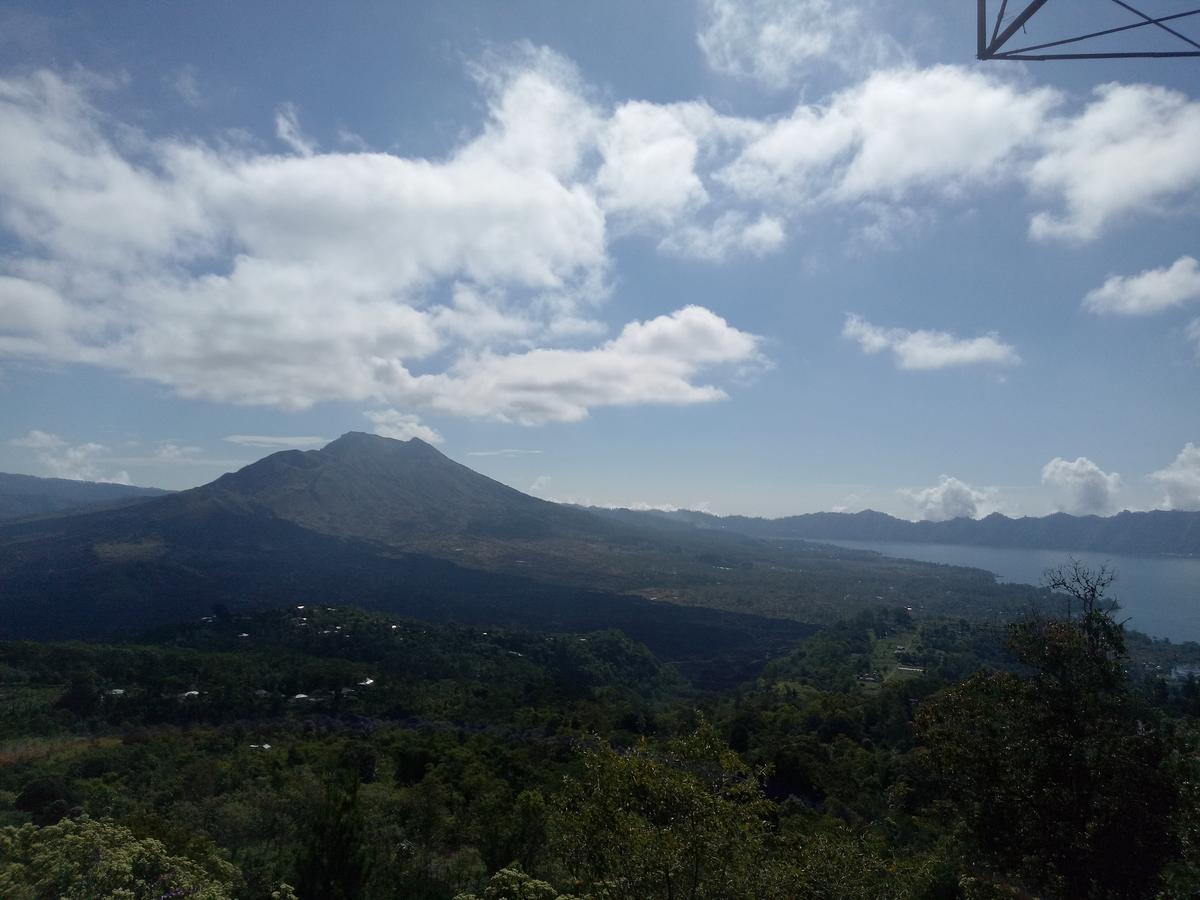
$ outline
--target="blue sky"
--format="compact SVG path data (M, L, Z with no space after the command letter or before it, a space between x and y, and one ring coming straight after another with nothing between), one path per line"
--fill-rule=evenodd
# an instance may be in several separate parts
M639 3L300 3L124 5L4 4L0 20L0 470L185 488L280 448L316 446L350 429L424 438L475 469L546 498L610 505L680 506L761 515L872 507L911 518L1200 507L1200 113L1195 60L1021 63L974 61L974 3L936 4L902 21L891 4L824 0ZM1074 27L1052 3L1033 38Z

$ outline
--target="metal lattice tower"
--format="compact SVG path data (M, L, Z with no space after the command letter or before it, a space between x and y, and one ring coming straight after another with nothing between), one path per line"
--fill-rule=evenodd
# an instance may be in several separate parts
M1129 22L1087 32L1029 44L1014 39L1048 3L1048 0L1014 3L1011 10L1009 0L1001 0L994 20L990 17L987 0L977 0L978 14L977 58L981 60L1060 60L1185 57L1200 57L1200 42L1177 29L1185 20L1200 14L1200 7L1174 11L1164 15L1149 15L1124 0L1109 0L1132 18ZM1157 37L1167 36L1167 49L1109 49L1088 52L1100 44L1111 46L1113 42L1106 39L1119 35L1118 41L1122 41L1131 35L1143 36L1149 30ZM1113 9L1101 0L1092 0L1092 9L1108 11Z

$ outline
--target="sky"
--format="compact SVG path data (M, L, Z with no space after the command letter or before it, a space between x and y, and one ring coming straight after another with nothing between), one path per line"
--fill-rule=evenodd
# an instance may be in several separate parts
M0 471L186 489L281 449L312 449L351 429L425 440L482 473L547 499L599 505L690 508L764 516L871 508L914 519L1200 507L1200 60L976 61L974 4L940 2L901 14L884 0L674 0L670 2L180 3L164 4L0 4ZM1124 10L1050 3L1027 27L1030 42L1130 21ZM1159 49L1144 28L1121 39Z

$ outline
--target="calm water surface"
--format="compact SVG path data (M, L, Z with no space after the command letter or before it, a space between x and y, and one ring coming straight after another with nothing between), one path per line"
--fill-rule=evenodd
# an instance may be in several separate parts
M1130 626L1153 636L1169 638L1174 641L1200 641L1200 559L1138 556L1013 548L894 542L871 542L836 540L829 543L852 548L873 550L889 556L990 570L1003 581L1040 584L1045 569L1058 565L1072 555L1094 568L1106 562L1116 571L1117 579L1110 591L1122 607L1121 617L1128 617Z

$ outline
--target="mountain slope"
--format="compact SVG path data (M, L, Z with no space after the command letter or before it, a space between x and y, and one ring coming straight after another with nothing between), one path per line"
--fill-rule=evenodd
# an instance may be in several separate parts
M352 431L319 450L280 452L178 497L179 504L213 504L262 512L320 532L407 546L420 539L444 540L453 537L496 539L595 536L611 533L616 529L593 515L528 496L454 462L418 438L403 442Z
M205 614L215 602L242 609L319 602L365 606L417 617L577 630L616 624L648 643L654 643L637 622L655 621L660 641L688 643L698 622L713 622L717 610L734 615L696 646L702 655L721 643L711 636L727 626L732 633L785 634L798 623L817 623L881 603L985 618L1022 601L1024 588L996 584L990 573L893 560L849 550L769 541L688 526L663 527L663 520L621 521L531 498L459 465L424 443L350 433L320 450L279 452L205 486L127 507L0 526L0 637L88 637L140 625L179 621Z
M27 475L0 473L0 522L73 512L90 507L136 502L167 494L165 490L110 483L102 483L55 478L44 478Z
M635 522L640 517L661 517L701 529L735 533L766 539L835 540L961 544L1138 554L1200 555L1200 512L1175 511L1123 512L1110 517L1079 516L1057 513L1043 517L1011 518L995 513L979 520L961 518L940 522L911 522L871 510L854 513L816 513L772 519L714 515L691 511L667 513L632 513L624 517L625 522Z

